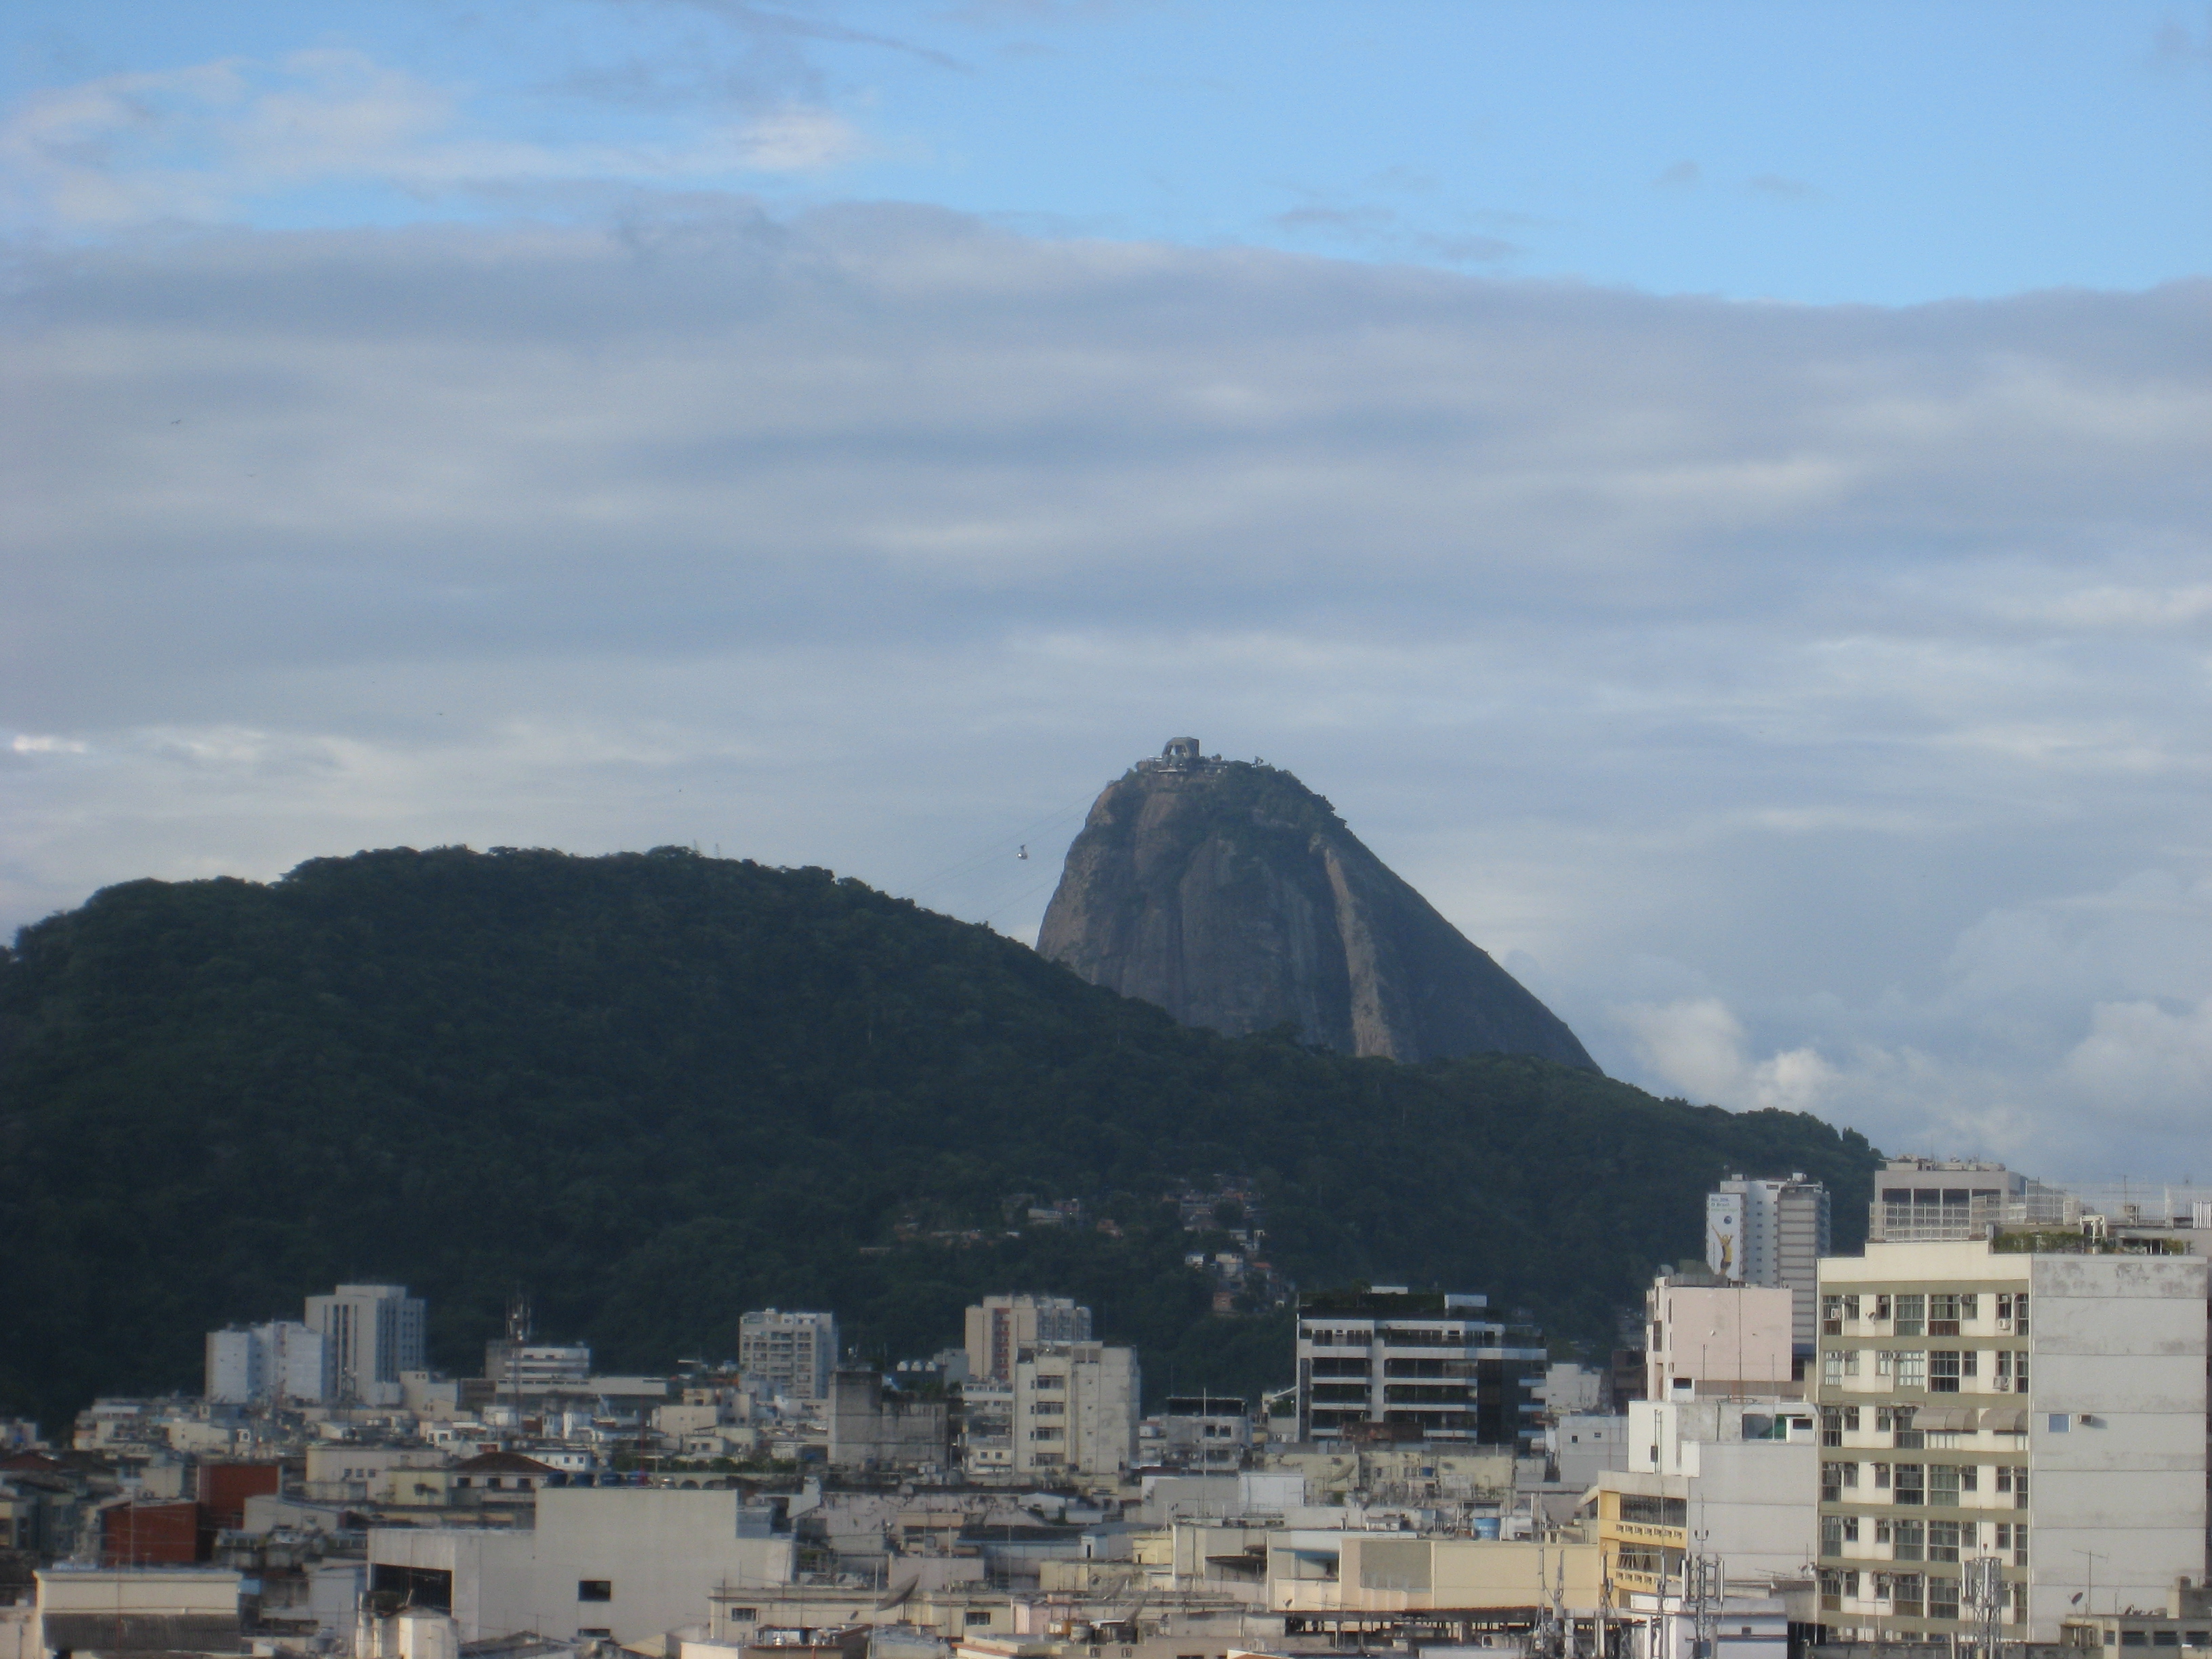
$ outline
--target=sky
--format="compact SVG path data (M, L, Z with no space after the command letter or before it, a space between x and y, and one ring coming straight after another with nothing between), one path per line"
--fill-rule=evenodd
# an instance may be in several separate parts
M755 4L724 0L30 4L0 23L0 927L13 928L136 877L275 876L307 857L393 844L631 848L665 843L840 872L1030 939L1066 846L1100 787L1176 734L1296 771L1382 856L1566 1018L1608 1072L1665 1095L1816 1112L1897 1152L2002 1158L2048 1180L2212 1177L2212 10L2200 4L1157 3Z

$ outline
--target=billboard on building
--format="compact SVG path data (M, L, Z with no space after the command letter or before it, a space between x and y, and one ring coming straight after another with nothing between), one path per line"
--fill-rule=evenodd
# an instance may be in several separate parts
M1723 1192L1707 1194L1706 1204L1705 1258L1710 1269L1723 1278L1741 1281L1744 1277L1743 1249L1745 1194Z

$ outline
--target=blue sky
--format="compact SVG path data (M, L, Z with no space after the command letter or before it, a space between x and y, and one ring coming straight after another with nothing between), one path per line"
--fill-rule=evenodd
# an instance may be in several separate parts
M79 168L192 179L201 189L74 209L32 179L17 222L68 235L161 212L276 227L599 211L626 189L742 191L787 207L841 198L931 203L1038 234L1253 246L1727 297L1894 304L2058 286L2138 289L2204 270L2212 245L2212 9L2160 1L1988 4L1166 4L989 0L969 5L751 5L732 0L552 0L547 3L146 4L106 9L35 3L14 9L9 88L18 111L103 83L118 93L114 112L36 134ZM315 139L283 154L304 112ZM228 64L234 84L188 81Z
M13 8L1 92L0 927L20 924L133 877L275 876L305 858L394 843L702 848L839 871L1031 938L1064 846L1098 787L1173 734L1287 767L1331 798L1366 842L1568 1019L1607 1071L1667 1094L1818 1112L1896 1150L2002 1155L2051 1180L2212 1167L2212 13L2201 4L886 5L599 0Z

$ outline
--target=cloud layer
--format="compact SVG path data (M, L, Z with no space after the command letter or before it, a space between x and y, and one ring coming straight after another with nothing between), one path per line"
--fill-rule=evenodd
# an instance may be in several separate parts
M0 908L16 922L134 874L272 873L306 855L392 842L632 846L671 840L843 869L1018 933L1035 924L1053 860L1012 860L1016 838L1056 851L1099 784L1176 731L1288 766L1328 794L1377 850L1557 1006L1609 1067L1668 1092L1840 1115L1888 1146L2005 1152L2053 1176L2160 1167L2203 1145L2212 1061L2212 890L2203 836L2212 288L1885 309L1732 305L1257 253L1022 239L929 210L850 207L792 218L708 203L640 207L613 233L540 228L200 236L29 256L19 267L5 369L15 479L0 608ZM430 115L391 140L442 167Z

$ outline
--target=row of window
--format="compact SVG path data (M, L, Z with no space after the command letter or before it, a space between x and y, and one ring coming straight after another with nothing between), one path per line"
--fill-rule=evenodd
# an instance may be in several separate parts
M1866 1599L1887 1605L1892 1616L1948 1620L1960 1618L1960 1581L1956 1578L1913 1573L1862 1572L1854 1569L1823 1570L1819 1576L1823 1610L1840 1611L1844 1601ZM2019 1583L2012 1587L2011 1619L2014 1623L2027 1620L2027 1584Z
M1870 1544L1890 1548L1890 1559L1899 1561L1958 1562L1963 1550L1970 1553L1992 1551L2019 1568L2028 1566L2028 1528L2026 1523L1925 1521L1911 1518L1872 1518L1870 1523L1856 1516L1824 1516L1821 1519L1821 1554L1831 1559L1845 1554L1847 1546Z
M1496 1382L1504 1376L1502 1362L1463 1358L1391 1358L1383 1362L1382 1375L1393 1377L1429 1377L1469 1378L1483 1376ZM1323 1357L1312 1359L1310 1375L1315 1378L1368 1377L1374 1374L1374 1367L1368 1359Z
M2030 1356L2026 1350L1867 1350L1832 1348L1822 1352L1823 1386L1836 1388L1866 1373L1865 1359L1872 1358L1871 1375L1899 1389L1923 1389L1931 1393L1961 1393L1962 1382L1978 1381L1983 1375L1985 1358L1992 1392L2027 1392Z
M1980 1319L1983 1297L1978 1293L1828 1294L1821 1298L1824 1334L1841 1334L1844 1322L1864 1321L1891 1323L1895 1335L1959 1335L1962 1324ZM2025 1292L1999 1292L1989 1297L1999 1332L2024 1335L2030 1331L2030 1296Z
M1963 1496L1980 1492L1983 1466L1875 1462L1867 1466L1871 1471L1869 1491L1889 1493L1888 1498L1861 1498L1860 1462L1824 1460L1820 1469L1821 1501L1832 1503L1847 1501L1893 1503L1902 1505L1960 1506ZM2002 1465L1990 1466L1991 1491L2013 1497L2014 1507L2027 1508L2029 1474L2024 1466Z
M1869 1427L1877 1435L1894 1435L1893 1445L1901 1449L1954 1443L1961 1430L1923 1430L1917 1425L1918 1407L1911 1405L1883 1405L1871 1407L1851 1405L1826 1405L1820 1407L1822 1445L1830 1448L1843 1447L1844 1433L1859 1433Z

